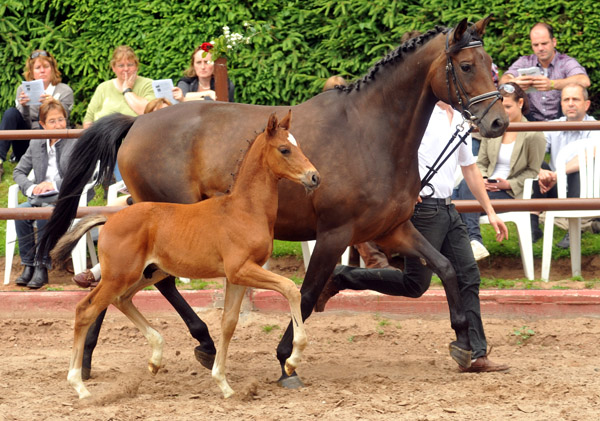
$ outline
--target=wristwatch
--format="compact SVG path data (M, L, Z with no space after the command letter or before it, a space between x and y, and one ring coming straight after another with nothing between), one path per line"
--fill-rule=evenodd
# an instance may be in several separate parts
M129 92L133 92L134 91L130 88L125 89L122 93L124 95Z

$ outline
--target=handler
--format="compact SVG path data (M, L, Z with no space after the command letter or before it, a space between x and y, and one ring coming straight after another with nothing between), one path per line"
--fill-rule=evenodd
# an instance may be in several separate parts
M457 165L461 166L462 173L470 189L485 211L497 234L497 242L509 237L507 228L494 211L484 186L483 180L472 153L470 135L466 144L461 144L430 182L433 187L433 196L427 197L431 192L428 186L422 190L411 221L417 230L450 261L456 271L461 298L469 324L469 337L472 350L472 365L468 368L458 367L462 372L495 372L508 370L509 366L492 362L488 357L487 343L481 318L479 297L480 273L474 257L465 225L450 199L454 185L454 176ZM365 269L343 265L337 266L317 302L316 311L322 311L328 299L344 289L363 290L370 289L384 294L419 298L430 286L432 271L415 258L405 258L404 271L392 269ZM424 177L429 168L434 162L456 126L462 122L462 116L445 103L439 101L433 112L418 151L420 176Z

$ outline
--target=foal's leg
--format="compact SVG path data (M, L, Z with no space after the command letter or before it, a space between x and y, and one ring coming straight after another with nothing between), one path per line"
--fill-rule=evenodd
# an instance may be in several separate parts
M239 314L242 300L247 287L239 285L235 285L228 281L226 283L224 308L222 317L221 328L221 337L219 342L214 364L212 368L212 376L221 390L225 398L232 396L234 392L227 382L225 373L226 367L226 361L229 343L234 332L239 318Z
M293 329L292 351L283 365L285 374L290 377L293 374L301 359L303 351L307 344L307 338L303 322L301 307L301 295L295 284L289 279L266 270L257 264L248 262L239 270L234 279L236 283L251 287L271 290L281 293L288 301L290 306L291 316L291 325Z
M160 333L151 327L150 323L145 318L133 304L130 297L125 298L118 298L113 304L128 317L146 338L152 348L152 355L148 363L148 369L154 376L158 371L161 365L163 352L164 340Z
M104 291L100 285L85 297L77 304L76 311L74 329L74 340L69 370L67 378L68 382L74 387L78 394L80 399L88 397L91 395L83 383L82 374L82 364L84 345L87 332L90 326L96 319L101 312L106 309L112 300L112 294L108 291Z

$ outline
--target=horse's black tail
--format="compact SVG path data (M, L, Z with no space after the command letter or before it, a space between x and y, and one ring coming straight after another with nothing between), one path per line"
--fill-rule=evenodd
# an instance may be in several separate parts
M41 264L42 256L48 255L58 240L68 229L76 215L79 199L84 187L91 179L99 160L99 174L95 184L102 184L110 181L116 164L117 152L125 136L135 121L135 117L118 114L113 114L97 120L90 128L85 130L74 146L65 176L63 179L56 205L39 241L38 252L36 256L36 263Z

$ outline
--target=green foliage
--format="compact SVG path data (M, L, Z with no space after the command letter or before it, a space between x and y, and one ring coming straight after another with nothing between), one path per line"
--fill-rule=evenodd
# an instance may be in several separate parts
M263 325L261 328L264 333L269 333L274 330L279 330L280 328L278 325L274 324L273 325L269 324L267 325Z
M526 326L522 326L521 328L513 330L513 334L517 337L517 345L521 345L528 341L531 337L535 335L535 331L532 329Z
M0 7L0 61L4 67L0 77L0 111L14 104L15 89L22 79L23 66L28 53L35 48L48 49L56 56L64 81L73 88L75 95L73 122L80 123L93 91L99 83L113 77L109 64L111 52L117 45L128 44L138 52L141 62L140 74L154 79L171 78L176 81L188 65L191 52L199 43L217 38L226 24L234 32L244 33L243 22L251 22L257 30L250 44L228 59L229 73L236 86L236 101L268 105L299 103L320 92L326 78L336 73L350 79L361 77L373 63L398 44L403 33L410 30L425 31L437 25L453 25L466 16L472 22L493 12L495 19L489 25L485 38L487 50L501 70L505 70L518 56L531 53L527 31L538 21L546 21L555 27L559 50L576 58L588 71L592 81L591 96L594 105L600 100L599 91L595 84L600 78L600 20L594 0L558 0L550 2L492 0L485 2L474 0L258 0L250 1L240 0L165 2L161 0L108 2L88 0L5 0Z
M295 256L299 258L297 259L302 259L302 251L300 242L293 242L277 240L274 240L274 245L272 255L275 257L288 256Z

